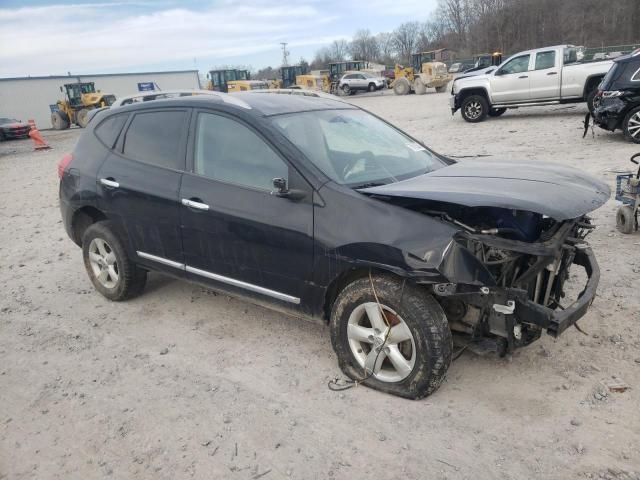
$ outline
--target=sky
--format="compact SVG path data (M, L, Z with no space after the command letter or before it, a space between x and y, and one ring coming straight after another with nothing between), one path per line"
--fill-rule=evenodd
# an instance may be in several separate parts
M159 0L155 1L45 0L0 0L0 77L9 77L124 72L195 69L205 72L213 67L241 65L257 69L270 65L276 67L280 65L282 56L280 42L288 42L291 65L303 57L310 61L317 49L335 39L349 39L357 29L367 28L373 33L391 30L404 21L426 20L435 8L437 0L373 0L357 1L335 0L300 0L280 2L272 0L213 0L195 1Z

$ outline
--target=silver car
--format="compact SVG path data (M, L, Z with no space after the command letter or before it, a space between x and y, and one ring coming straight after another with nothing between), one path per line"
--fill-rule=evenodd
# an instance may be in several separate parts
M344 75L339 82L339 89L346 95L352 94L359 90L373 92L381 89L386 86L386 78L379 76L375 76L367 72L351 72Z

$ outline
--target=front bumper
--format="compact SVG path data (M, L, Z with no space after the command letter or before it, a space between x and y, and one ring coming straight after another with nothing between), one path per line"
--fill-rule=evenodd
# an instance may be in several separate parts
M449 104L451 111L452 115L460 108L460 104L459 102L458 95L452 93L451 97L449 99Z

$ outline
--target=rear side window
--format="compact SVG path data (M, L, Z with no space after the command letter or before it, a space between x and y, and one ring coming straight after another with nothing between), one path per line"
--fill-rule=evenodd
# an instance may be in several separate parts
M113 148L118 137L128 117L125 113L118 115L114 115L109 117L100 123L94 130L96 136L109 148Z
M123 152L126 157L162 167L174 169L184 169L184 157L182 153L182 142L184 127L188 112L182 111L155 111L153 112L136 114L129 126L126 133Z
M555 66L555 51L549 51L547 52L541 52L536 55L536 59L535 70L540 70L552 68Z

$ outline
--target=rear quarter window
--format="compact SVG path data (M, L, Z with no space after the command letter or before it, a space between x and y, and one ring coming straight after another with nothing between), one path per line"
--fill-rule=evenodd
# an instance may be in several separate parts
M123 152L126 157L157 166L179 170L183 170L185 165L183 150L185 123L187 119L187 111L152 111L154 112L136 113L125 134Z
M128 114L120 114L116 115L110 116L101 122L94 130L95 135L109 148L113 148L128 117Z

